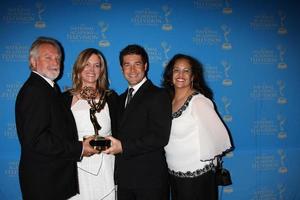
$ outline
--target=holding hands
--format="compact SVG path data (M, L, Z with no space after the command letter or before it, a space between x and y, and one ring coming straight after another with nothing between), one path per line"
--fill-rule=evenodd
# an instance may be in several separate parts
M91 137L87 137L83 142L83 151L82 156L88 157L94 155L92 154L100 153L100 152L89 144L90 141L94 139L94 136L89 136Z
M109 136L105 137L105 138L111 141L111 146L107 149L104 151L103 152L103 153L110 154L118 154L123 152L121 141L111 136Z

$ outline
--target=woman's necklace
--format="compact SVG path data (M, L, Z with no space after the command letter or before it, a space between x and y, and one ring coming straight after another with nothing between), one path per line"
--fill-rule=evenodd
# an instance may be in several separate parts
M183 95L180 95L178 98L178 95L175 96L172 102L172 108L173 112L178 111L176 110L180 110L178 109L183 106L183 105L187 99L193 92L190 88L189 90L185 91Z

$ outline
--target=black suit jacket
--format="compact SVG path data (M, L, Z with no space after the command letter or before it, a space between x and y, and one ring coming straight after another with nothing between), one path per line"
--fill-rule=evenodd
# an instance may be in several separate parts
M166 186L168 177L167 166L165 158L164 147L168 142L170 133L171 123L171 104L169 96L164 90L153 85L151 81L147 80L134 95L129 105L124 109L127 92L126 90L120 97L120 117L118 127L117 136L121 141L123 150L122 154L116 156L116 167L117 183L119 187L132 189L161 187Z
M23 199L36 200L41 200L66 199L78 193L78 189L77 168L76 163L80 158L82 151L82 142L79 142L74 118L70 110L64 104L61 93L53 88L40 76L32 72L29 78L24 84L20 90L17 97L15 109L16 123L17 131L21 147L21 155L19 167L19 178Z

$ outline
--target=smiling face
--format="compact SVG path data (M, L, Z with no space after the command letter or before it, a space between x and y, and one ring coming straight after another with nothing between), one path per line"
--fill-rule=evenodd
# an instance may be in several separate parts
M147 68L147 63L144 63L142 59L141 55L133 54L131 54L123 56L122 69L124 76L128 82L130 86L133 86L141 82L145 76L145 75Z
M101 61L98 55L94 54L92 54L89 58L85 64L84 68L80 74L82 81L82 85L83 87L86 86L96 87L96 84L99 77L102 71L101 62Z
M192 73L192 69L190 64L188 61L188 60L181 58L183 59L179 59L174 63L172 80L175 89L191 88L193 79Z
M31 56L30 60L32 68L32 69L36 71L43 76L49 78L50 80L54 80L59 76L60 70L61 56L59 52L56 47L50 44L44 43L46 44L41 44L38 49L38 52L36 56Z

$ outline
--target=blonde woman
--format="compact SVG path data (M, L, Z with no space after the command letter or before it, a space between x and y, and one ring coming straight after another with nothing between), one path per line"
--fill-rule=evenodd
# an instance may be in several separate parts
M99 134L99 135L105 137L113 134L116 127L116 120L117 94L109 88L107 73L107 68L105 60L102 54L99 50L93 48L89 48L82 51L77 58L73 68L73 72L72 76L73 84L72 88L64 93L64 97L71 109L76 122L78 132L79 140L83 140L83 137L87 135L94 135L96 130ZM81 161L77 163L79 184L79 194L71 199L74 200L81 199L84 200L94 199L101 200L115 200L114 177L114 155L108 155L100 152L89 157L84 157ZM92 100L88 98L93 98L93 102Z

